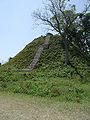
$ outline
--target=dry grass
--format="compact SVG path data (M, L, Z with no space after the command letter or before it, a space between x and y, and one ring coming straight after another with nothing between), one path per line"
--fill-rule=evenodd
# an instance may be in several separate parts
M0 120L90 120L90 107L89 105L85 103L86 104L68 103L60 102L57 100L51 100L48 98L44 98L30 97L22 95L8 95L0 93Z

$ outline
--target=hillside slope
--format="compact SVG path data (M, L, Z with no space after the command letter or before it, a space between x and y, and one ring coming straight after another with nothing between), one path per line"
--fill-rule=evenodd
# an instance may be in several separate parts
M50 37L49 45L48 49L44 49L44 52L43 50L41 57L40 55L40 60L38 62L37 67L43 67L41 66L45 67L47 66L50 67L56 67L54 66L60 67L61 65L64 66L65 53L64 48L64 44L60 37L56 35L57 36L54 36ZM11 67L21 68L19 69L23 68L27 68L28 64L29 66L31 62L32 62L36 52L37 52L39 46L43 44L44 44L45 40L45 37L47 36L42 36L32 41L30 44L26 45L27 46L12 59L7 63L5 65L9 66L7 67L13 66ZM72 64L73 65L79 68L87 68L89 64L90 63L87 63L83 57L75 48L71 46L70 52L69 53L70 61Z
M31 63L33 59L37 49L39 46L40 45L42 45L44 43L45 37L41 36L42 37L37 38L27 45L26 46L26 47L20 52L12 59L7 63L4 65L10 67L11 66L12 67L22 69L20 68L25 68Z
M44 48L39 60L35 67L31 72L27 72L23 71L23 72L14 71L14 69L22 69L27 68L27 67L32 61L34 57L38 47L39 46L43 44L45 40L45 36L42 36L36 39L29 44L17 55L7 63L4 65L0 67L0 91L8 91L16 93L24 93L30 95L46 96L55 97L60 97L60 100L63 101L63 100L68 101L78 101L76 102L85 101L90 101L90 73L89 64L78 51L71 46L70 49L69 55L71 64L66 66L64 63L65 54L63 41L62 41L60 37L56 35L57 36L51 36L49 43L49 46L46 48Z

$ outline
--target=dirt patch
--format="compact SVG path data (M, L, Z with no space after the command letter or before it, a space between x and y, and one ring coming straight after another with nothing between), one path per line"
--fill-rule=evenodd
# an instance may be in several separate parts
M50 104L50 99L48 103L48 100L44 101L44 99L40 98L39 99L36 97L31 98L33 97L28 98L23 96L18 97L13 95L1 95L0 93L0 120L90 120L90 113L89 109L86 109L86 111L81 109L80 106L76 105L73 105L73 107L68 108L67 105L65 106L66 103L56 102L52 102L52 100Z

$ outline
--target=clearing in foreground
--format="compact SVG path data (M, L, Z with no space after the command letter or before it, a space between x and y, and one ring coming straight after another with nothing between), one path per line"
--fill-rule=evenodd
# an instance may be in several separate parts
M22 95L12 94L0 93L0 120L90 120L90 104L88 103L74 103L60 102L59 99L53 98L54 99L39 97L33 97Z

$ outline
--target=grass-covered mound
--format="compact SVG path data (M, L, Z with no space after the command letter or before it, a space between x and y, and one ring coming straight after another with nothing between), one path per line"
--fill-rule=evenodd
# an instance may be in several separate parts
M18 69L26 68L32 61L38 47L40 45L44 43L45 37L42 36L34 40L32 41L34 42L32 42L27 45L26 46L21 52L20 52L12 59L7 63L6 62L5 67L20 68Z
M8 91L16 93L24 93L30 95L36 95L46 97L44 96L54 97L58 96L62 102L62 100L69 101L75 101L79 102L84 101L89 101L90 99L90 70L87 61L83 59L79 52L78 52L74 49L70 48L70 62L71 64L67 66L64 63L64 58L65 54L63 42L59 36L52 36L49 43L49 47L44 49L44 51L43 51L39 61L38 62L35 69L33 71L29 72L22 72L14 71L14 68L24 68L30 64L35 54L35 52L38 46L44 42L45 38L46 37L41 37L33 41L33 42L26 46L24 50L22 51L17 55L9 62L0 68L0 90L3 91Z

